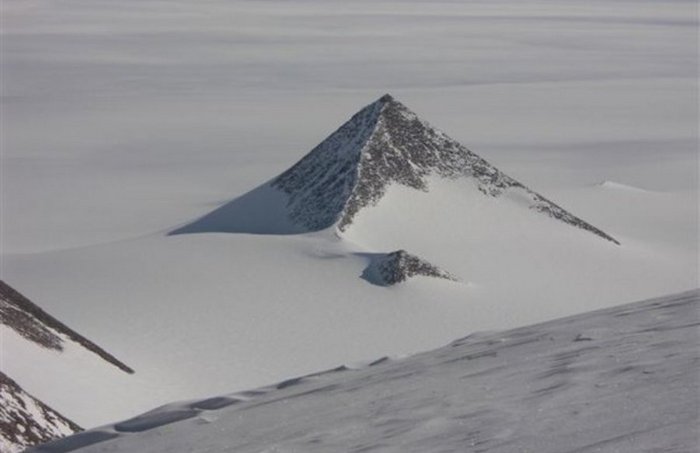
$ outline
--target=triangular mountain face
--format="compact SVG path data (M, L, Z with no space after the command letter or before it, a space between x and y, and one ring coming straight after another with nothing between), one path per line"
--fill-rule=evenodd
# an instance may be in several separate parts
M335 226L341 233L347 230L361 211L376 205L382 200L390 186L397 185L425 192L429 191L431 177L447 180L471 179L484 197L499 197L507 192L518 191L518 199L525 199L529 208L565 223L589 232L614 243L619 244L613 237L570 213L497 169L459 143L431 126L389 95L385 95L360 111L292 167L276 178L196 221L177 230L172 233L215 232L239 232L269 234L290 234L320 230Z

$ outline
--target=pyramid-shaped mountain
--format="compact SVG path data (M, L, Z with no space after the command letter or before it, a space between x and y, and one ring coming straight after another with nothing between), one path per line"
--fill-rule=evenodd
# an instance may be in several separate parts
M518 191L521 198L525 198L530 209L591 233L619 245L613 237L570 213L502 172L468 149L424 121L402 104L387 94L361 110L293 166L279 176L197 220L172 232L173 234L203 232L239 232L265 234L290 234L321 230L334 226L342 233L352 225L355 218L363 209L377 205L391 186L396 184L421 191L429 191L429 179L435 177L451 180L466 178L472 179L484 197L498 197L511 191Z

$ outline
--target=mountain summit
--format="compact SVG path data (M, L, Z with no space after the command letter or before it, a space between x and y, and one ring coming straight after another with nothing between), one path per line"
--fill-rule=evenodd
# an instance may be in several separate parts
M423 120L388 93L362 109L292 167L274 179L196 221L173 232L182 233L221 231L278 234L286 234L321 230L335 225L340 233L346 231L363 209L377 205L391 185L399 185L425 192L430 190L430 177L452 180L470 178L485 197L498 197L507 192L518 191L519 198L525 198L529 208L618 244L613 237L570 213L502 172L483 159Z

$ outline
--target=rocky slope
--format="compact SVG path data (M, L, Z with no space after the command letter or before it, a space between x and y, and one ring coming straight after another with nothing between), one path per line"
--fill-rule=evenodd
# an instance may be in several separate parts
M0 451L4 453L18 452L30 446L47 442L81 431L80 427L40 401L27 393L14 381L0 371Z

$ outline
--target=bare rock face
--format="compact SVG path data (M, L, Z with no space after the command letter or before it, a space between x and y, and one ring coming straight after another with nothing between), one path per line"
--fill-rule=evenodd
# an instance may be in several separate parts
M96 354L109 363L128 373L133 373L132 369L86 338L74 331L52 316L1 280L0 281L0 323L14 330L28 340L46 348L59 351L63 350L63 343L65 338L73 341Z
M0 371L0 450L4 453L12 453L21 451L27 447L43 443L81 431L80 427L40 401L28 394L14 381Z
M361 110L291 168L272 181L271 185L288 195L289 217L297 224L313 231L336 225L341 232L351 225L355 216L365 207L376 205L391 184L399 184L423 191L428 191L427 176L435 176L451 179L462 178L474 178L479 190L486 196L497 197L510 189L519 189L531 201L530 208L568 224L585 230L618 244L614 238L572 214L503 173L456 141L431 126L389 95L385 95Z
M412 277L417 276L424 276L444 279L456 281L456 278L447 272L422 259L403 250L399 250L393 252L373 257L371 263L365 270L363 277L367 280L375 284L382 286L390 286L403 282Z

